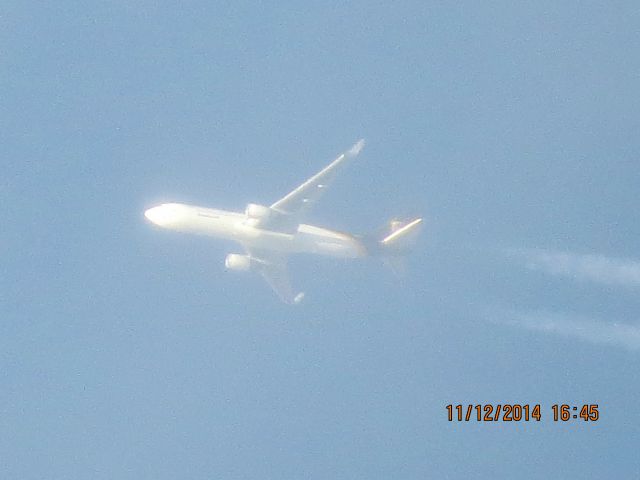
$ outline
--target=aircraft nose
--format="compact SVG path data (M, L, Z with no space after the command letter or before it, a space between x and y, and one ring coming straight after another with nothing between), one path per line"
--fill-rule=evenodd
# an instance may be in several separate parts
M157 207L147 209L144 213L144 215L147 219L153 223L155 223L154 220L154 214Z
M162 206L158 206L147 209L144 213L144 216L151 222L157 225L161 226L167 223L167 215L165 215Z

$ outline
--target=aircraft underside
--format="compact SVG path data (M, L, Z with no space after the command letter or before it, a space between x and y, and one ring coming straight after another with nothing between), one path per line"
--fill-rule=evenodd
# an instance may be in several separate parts
M204 235L236 241L245 249L245 254L231 253L225 258L225 268L236 271L255 271L261 274L279 297L286 303L299 303L305 294L293 290L289 280L287 259L290 254L304 253L343 258L358 258L373 252L391 257L402 253L401 247L415 238L422 219L416 219L410 222L391 222L389 231L369 249L359 237L303 223L300 220L325 191L328 184L335 176L340 167L359 153L365 142L361 140L318 173L269 207L257 204L249 204L243 213L231 212L215 209L175 203L163 204L145 211L145 217L157 226L176 231Z

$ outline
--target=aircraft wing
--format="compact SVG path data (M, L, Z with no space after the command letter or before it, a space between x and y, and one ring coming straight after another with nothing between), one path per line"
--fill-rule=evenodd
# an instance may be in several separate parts
M255 268L265 280L282 301L288 304L297 304L304 298L304 292L295 293L291 285L287 265L287 260L285 256L271 251L251 250L247 249L247 252L254 262Z
M308 210L314 204L319 200L323 193L336 176L339 170L351 159L358 155L364 145L364 141L362 138L346 152L337 157L333 162L282 198L271 205L271 208L288 216L296 218Z

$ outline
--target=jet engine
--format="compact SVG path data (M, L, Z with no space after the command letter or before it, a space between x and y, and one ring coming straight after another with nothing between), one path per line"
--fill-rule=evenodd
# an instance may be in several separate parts
M236 254L228 254L225 259L225 266L228 270L241 271L247 271L251 269L251 259L248 255Z
M260 220L269 218L272 214L272 210L268 207L257 204L251 203L246 206L245 213L246 217L250 219L256 219Z

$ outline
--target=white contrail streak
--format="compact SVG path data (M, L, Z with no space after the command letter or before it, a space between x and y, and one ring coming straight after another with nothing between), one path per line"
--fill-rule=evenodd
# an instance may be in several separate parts
M493 314L489 317L492 322L565 337L572 337L592 343L623 347L632 350L640 350L640 326L616 323L607 323L589 318L545 312L525 312L509 311Z
M640 287L640 262L629 259L614 258L601 255L585 254L578 254L567 252L551 251L535 249L517 249L508 251L509 254L523 259L528 269L542 271L550 274L595 282L607 285L614 285L628 287Z

